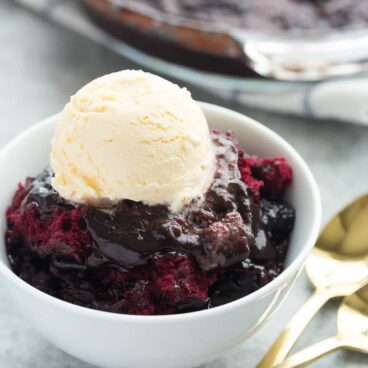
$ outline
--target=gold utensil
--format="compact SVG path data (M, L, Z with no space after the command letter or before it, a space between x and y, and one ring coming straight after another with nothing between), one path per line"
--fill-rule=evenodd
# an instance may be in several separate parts
M364 353L368 353L368 286L365 286L355 293L345 298L338 311L337 318L337 326L338 332L336 336L329 338L311 346L293 355L276 367L278 368L285 368L304 367L318 359L334 351L341 349L348 349Z
M334 217L326 226L318 239L315 247L308 257L306 264L306 270L310 280L316 289L309 299L292 318L256 368L270 368L282 362L286 357L312 318L327 301L332 298L350 295L366 284L368 280L368 194L353 202Z

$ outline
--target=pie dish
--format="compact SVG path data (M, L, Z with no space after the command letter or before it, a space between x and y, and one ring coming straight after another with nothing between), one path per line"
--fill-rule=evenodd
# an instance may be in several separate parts
M264 77L279 80L305 81L312 80L320 80L330 76L343 75L366 71L368 55L364 50L368 49L368 39L366 29L368 10L365 0L359 0L352 6L350 0L309 1L284 0L275 2L269 0L255 1L213 1L163 2L153 5L151 1L146 0L121 2L114 0L82 0L83 5L93 20L107 32L142 51L170 62L207 72L228 76L240 76L262 81Z

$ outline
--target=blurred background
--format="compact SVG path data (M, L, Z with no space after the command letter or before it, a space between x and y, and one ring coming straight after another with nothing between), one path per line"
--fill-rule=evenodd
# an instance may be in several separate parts
M368 175L368 83L366 75L368 55L368 0L185 0L179 1L151 0L1 0L0 5L0 148L23 129L61 110L71 95L86 83L100 75L123 69L143 69L163 76L189 89L196 99L226 106L252 117L278 132L298 150L310 166L321 189L324 222L335 212L367 189ZM0 288L0 366L5 368L46 367L85 368L89 367L48 344L12 310ZM205 368L254 367L290 317L310 293L311 287L303 274L291 295L273 320L241 346ZM332 302L318 316L297 345L297 349L335 333L335 309L338 303ZM312 367L367 367L366 356L342 351L315 363Z

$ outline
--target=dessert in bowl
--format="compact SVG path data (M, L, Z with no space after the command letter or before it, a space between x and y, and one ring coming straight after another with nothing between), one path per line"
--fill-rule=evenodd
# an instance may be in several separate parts
M243 340L267 319L281 302L295 279L317 235L320 215L318 191L309 170L295 151L277 135L261 125L237 113L216 106L193 103L188 93L156 77L139 72L122 72L98 80L77 93L62 114L37 125L8 145L1 153L0 166L6 173L1 210L8 215L2 219L2 230L7 232L7 244L1 247L1 269L15 303L50 341L75 356L100 366L181 367L193 366L209 361ZM52 146L52 169L27 182L13 198L16 185L48 167L51 140L56 119L58 123ZM116 172L120 154L134 164ZM170 156L170 171L163 165L157 178L157 160L162 164ZM99 161L105 149L112 150L108 161ZM112 176L120 185L101 185ZM166 188L154 185L166 174ZM157 84L167 94L161 103ZM138 142L144 146L132 153L131 146L137 147ZM166 114L157 113L157 107L165 108ZM114 102L101 107L101 100ZM147 185L139 186L133 181L143 181ZM126 126L119 136L119 125ZM280 157L276 159L263 159L258 157ZM99 123L107 125L98 131ZM137 111L145 116L138 119Z

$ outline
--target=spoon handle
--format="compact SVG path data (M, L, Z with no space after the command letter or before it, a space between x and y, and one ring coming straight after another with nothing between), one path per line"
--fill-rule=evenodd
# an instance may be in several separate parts
M324 290L316 290L300 309L299 309L286 326L262 360L258 363L257 368L270 368L282 362L288 354L308 324L324 304L330 299L330 295Z
M330 353L343 348L347 346L346 341L338 336L335 336L322 341L300 351L294 354L281 363L273 368L298 368L305 367L322 357Z

